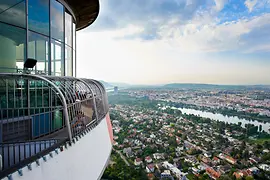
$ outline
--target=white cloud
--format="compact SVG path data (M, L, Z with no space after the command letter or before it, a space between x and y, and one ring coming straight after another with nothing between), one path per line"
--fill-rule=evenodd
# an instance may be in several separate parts
M218 12L222 10L228 1L226 0L215 0L215 5L214 10L211 3L206 9L198 8L189 19L182 18L182 14L175 13L167 16L165 22L160 15L147 16L147 14L145 19L124 21L124 26L95 32L83 31L78 33L78 43L77 53L79 76L88 77L110 81L119 81L133 83L140 83L149 84L173 82L228 83L229 84L250 83L270 83L270 78L267 79L269 73L270 61L265 61L262 63L264 57L255 57L249 56L250 53L257 52L267 52L270 48L270 41L267 40L267 31L262 31L270 22L270 13L261 14L255 17L246 17L232 21L224 22L217 18ZM145 33L155 35L159 38L154 38L150 40L145 40L141 35ZM238 55L225 55L229 51L234 51ZM190 0L188 6L192 7L194 0ZM181 5L182 0L175 0ZM215 55L221 53L222 51L222 55Z
M228 1L229 0L214 0L215 2L215 6L216 4L215 8L218 12L219 11L223 9L225 5Z
M253 11L253 9L257 3L257 0L246 0L245 3L246 7L250 10L248 11L251 12Z
M235 21L230 22L226 22L222 24L213 23L213 21L208 20L204 20L204 17L199 18L195 18L187 24L183 25L165 25L160 28L159 34L163 40L169 41L173 47L178 48L183 52L217 52L235 50L239 51L243 51L250 46L254 50L265 50L268 45L261 45L261 48L254 46L253 47L249 44L245 44L245 41L241 37L256 28L262 28L270 22L270 14L266 14L261 16L260 16L249 19L242 19ZM206 23L200 23L204 21Z
M262 64L259 59L255 65L242 57L235 57L217 56L213 57L209 52L217 52L233 50L242 51L246 53L265 50L270 46L261 44L257 45L245 44L245 42L239 42L240 36L249 33L253 30L270 22L270 14L266 14L260 17L255 17L251 19L245 19L221 24L211 23L212 21L204 20L209 24L196 23L201 22L198 18L185 25L181 25L175 20L168 21L168 24L163 26L163 30L160 31L161 39L149 41L145 41L138 39L115 39L115 37L121 37L142 31L143 27L130 25L129 28L105 32L96 32L88 33L86 32L78 33L78 70L78 75L82 77L88 77L107 80L105 81L118 81L139 84L153 84L173 82L185 82L204 83L243 84L270 83L270 79L266 78L269 70L270 62ZM249 71L252 67L252 72Z

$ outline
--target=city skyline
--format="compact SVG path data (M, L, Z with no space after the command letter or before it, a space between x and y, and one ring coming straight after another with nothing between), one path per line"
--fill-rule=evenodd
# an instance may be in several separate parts
M145 2L121 0L116 1L101 0L100 5L100 15L93 25L77 34L77 76L101 79L108 82L123 82L133 84L152 84L185 83L228 84L270 84L269 70L270 66L270 19L270 0L259 1L253 0L240 1L218 0L206 0L200 1L190 0L160 1L149 0ZM91 73L88 69L91 65L97 68L91 68Z

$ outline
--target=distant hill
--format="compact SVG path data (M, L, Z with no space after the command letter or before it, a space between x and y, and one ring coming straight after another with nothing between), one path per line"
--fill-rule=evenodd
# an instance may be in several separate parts
M270 86L268 85L224 85L206 84L201 84L183 83L173 83L171 84L167 84L162 87L165 88L173 88L190 89L270 89Z
M198 89L212 88L210 89L214 88L218 88L219 86L220 85L204 84L198 84L182 83L174 83L170 84L167 84L162 87L169 88L182 88L193 89L197 89L200 88Z
M100 82L104 85L106 89L109 88L113 88L114 86L109 83L102 80L99 80L99 82Z
M109 84L113 85L111 86L125 87L130 87L131 85L126 83L114 82L109 82Z

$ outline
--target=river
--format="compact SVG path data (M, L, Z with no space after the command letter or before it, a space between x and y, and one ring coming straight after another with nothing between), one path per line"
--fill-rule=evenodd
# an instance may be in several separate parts
M263 130L268 133L270 133L269 129L270 127L270 123L264 123L254 120L253 121L240 118L239 118L235 116L228 116L220 114L215 113L215 114L211 112L207 112L198 110L185 108L178 108L182 113L191 114L207 118L214 119L212 120L217 120L230 123L238 124L238 122L240 122L242 123L242 127L245 127L245 124L253 124L256 126L262 125L262 130ZM175 109L177 108L172 108Z

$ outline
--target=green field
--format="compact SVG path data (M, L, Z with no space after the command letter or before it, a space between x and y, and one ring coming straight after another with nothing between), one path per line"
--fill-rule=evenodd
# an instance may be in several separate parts
M250 143L254 143L263 145L265 141L268 141L270 144L270 138L262 138L258 139L250 139L249 141Z

